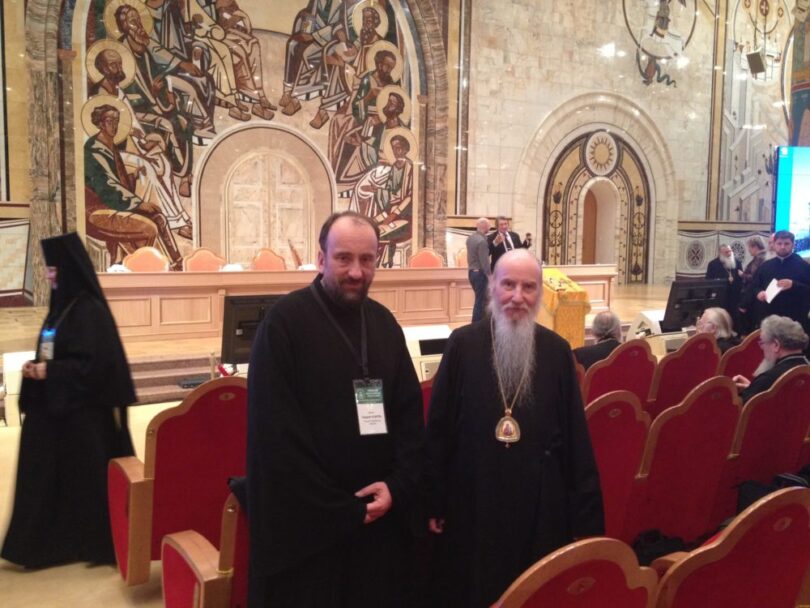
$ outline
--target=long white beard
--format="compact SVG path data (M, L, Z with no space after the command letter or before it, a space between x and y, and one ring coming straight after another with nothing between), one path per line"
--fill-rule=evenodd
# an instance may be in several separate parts
M493 355L494 363L505 398L510 402L514 397L516 406L528 402L532 396L533 376L536 362L535 343L535 321L531 316L517 322L512 322L497 309L492 311L494 324L493 341Z
M727 257L720 257L724 267L728 270L735 270L736 266L736 261L733 253Z
M764 358L760 364L753 373L754 377L759 376L759 375L768 371L774 367L776 361L770 361Z

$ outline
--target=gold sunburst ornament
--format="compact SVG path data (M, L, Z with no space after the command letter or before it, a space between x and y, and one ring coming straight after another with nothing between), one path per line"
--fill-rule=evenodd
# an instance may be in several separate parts
M618 155L616 143L612 136L606 132L602 131L593 134L587 141L585 151L585 157L586 163L590 171L598 176L603 176L613 171L615 167Z

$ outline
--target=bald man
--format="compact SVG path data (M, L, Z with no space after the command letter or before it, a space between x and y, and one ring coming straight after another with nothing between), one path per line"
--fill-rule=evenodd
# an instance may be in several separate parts
M487 217L480 217L476 223L476 230L467 239L466 246L468 265L468 278L475 294L475 299L472 316L472 323L483 318L485 309L487 289L491 272L489 256L489 247L486 236L490 226Z
M428 493L429 530L437 536L437 563L433 568L436 606L462 606L474 608L490 606L522 571L546 554L580 537L602 534L604 529L600 486L569 345L562 337L534 323L541 295L541 266L535 257L523 248L505 253L496 265L489 290L491 318L459 328L450 337L433 387L426 442L426 481Z

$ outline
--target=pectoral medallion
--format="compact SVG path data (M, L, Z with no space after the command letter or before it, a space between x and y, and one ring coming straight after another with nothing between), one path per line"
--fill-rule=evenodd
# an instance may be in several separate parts
M509 447L510 444L515 443L520 440L520 428L517 422L512 416L507 414L498 421L495 431L495 438Z

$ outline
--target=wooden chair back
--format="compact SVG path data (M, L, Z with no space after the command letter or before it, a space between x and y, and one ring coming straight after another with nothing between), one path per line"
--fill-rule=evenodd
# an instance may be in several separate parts
M629 391L615 391L598 398L587 406L585 412L591 440L598 469L602 490L605 519L605 535L614 538L621 538L624 516L631 494L635 477L639 469L650 425L649 415L644 411L638 398ZM621 539L626 541L633 539Z
M458 251L455 256L455 266L459 268L468 268L468 256L466 247L464 247Z
M251 270L266 271L281 271L286 270L286 263L283 257L278 254L271 249L267 248L261 248L255 255L251 263Z
M584 379L583 400L586 404L607 393L618 390L628 390L638 397L641 403L646 403L652 379L656 366L656 360L652 353L649 345L645 340L633 339L618 346L607 358L592 365L587 371Z
M133 272L165 272L169 270L169 260L157 247L146 246L139 248L132 253L124 257L122 264L128 269Z
M533 565L516 580L492 607L499 608L650 608L657 580L653 569L639 566L635 555L627 545L615 539L603 538L593 538L573 543L554 552Z
M430 248L422 248L410 257L408 264L408 268L440 268L444 266L444 260L436 251Z
M575 359L574 364L577 382L582 397L583 405L587 405L585 398L584 388L585 376L586 371L584 367L580 362Z
M688 543L706 532L725 463L730 451L740 412L740 402L735 385L727 377L716 377L699 384L682 403L668 409L652 422L645 447L638 476L625 517L623 537L633 539L639 532L650 529L659 529L664 535L679 537Z
M208 248L201 247L196 249L190 254L184 257L182 263L182 267L184 271L188 271L215 272L220 270L226 263L225 259L217 255Z
M702 382L716 375L720 357L719 349L713 336L705 333L698 333L689 338L676 352L668 354L658 363L653 378L645 408L653 420L664 410L683 401L687 394Z
M747 509L714 539L671 567L663 577L656 592L655 608L717 608L724 607L745 608L794 608L804 577L810 564L810 489L789 488L768 495Z
M745 337L741 343L725 352L722 356L717 371L718 375L724 375L732 378L736 375L741 375L749 379L753 377L755 371L763 359L763 354L758 342L760 334L760 330L758 329Z

